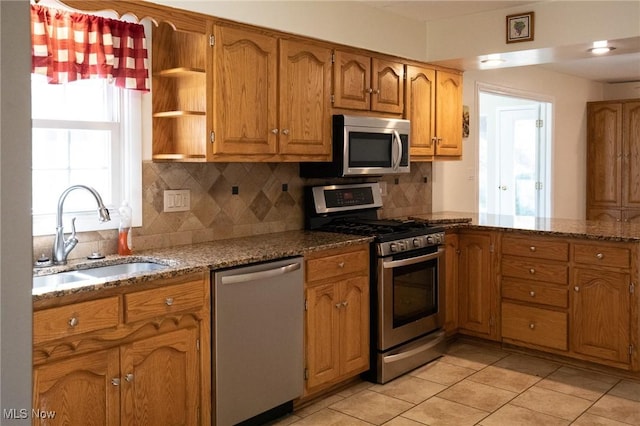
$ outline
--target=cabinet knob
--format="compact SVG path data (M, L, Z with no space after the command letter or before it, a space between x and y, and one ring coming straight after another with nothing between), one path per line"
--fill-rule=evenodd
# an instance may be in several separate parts
M348 305L348 301L343 301L342 303L342 307L347 307Z
M596 256L597 259L602 259L604 258L604 254L602 253L597 253Z
M342 307L342 303L337 303L336 302L335 307L339 309L340 308Z
M574 286L574 290L575 292L579 292L580 290L579 286Z
M380 94L380 89L377 89L372 92L375 94Z
M68 321L69 326L73 328L74 327L76 327L79 323L79 321L77 317L71 317Z
M529 271L529 273L533 275L536 272L534 268L530 268Z
M338 265L339 268L344 268L345 264L345 262L339 262Z
M535 291L530 291L530 293L529 293L531 297L535 297L536 294Z
M536 251L536 247L534 246L530 246L530 248L529 248L531 252L535 252Z
M530 323L529 326L529 328L533 330L534 328L535 330L535 325L534 323Z
M284 129L281 131L283 135L289 135L290 132L289 129Z
M124 376L126 377L124 377L127 382L132 382L134 377L135 376L131 373L129 373Z
M174 299L170 297L165 299L165 304L168 306L172 306L174 302Z
M369 93L369 94L373 93L373 89L371 88L366 88L365 91L365 93Z
M277 135L279 131L279 129L277 128L275 128L271 130L271 134L272 133Z
M120 384L120 378L115 377L117 378L112 378L111 380L111 384L114 386L119 386Z

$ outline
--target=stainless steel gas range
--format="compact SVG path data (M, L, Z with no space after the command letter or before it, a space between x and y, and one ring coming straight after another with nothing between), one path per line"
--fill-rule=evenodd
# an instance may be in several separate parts
M364 377L378 383L385 383L440 356L446 348L445 335L442 326L444 319L444 229L409 220L378 220L378 210L383 204L378 182L357 184L308 187L306 191L306 228L316 230L370 236L374 237L371 250L371 369Z

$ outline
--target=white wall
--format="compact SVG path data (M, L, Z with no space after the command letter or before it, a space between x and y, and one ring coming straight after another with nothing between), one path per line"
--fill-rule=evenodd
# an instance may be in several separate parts
M552 176L553 184L551 204L552 217L558 217L582 219L585 217L586 190L585 186L586 170L586 102L603 98L603 84L546 70L539 67L531 66L487 71L472 71L464 73L463 103L470 108L470 137L463 142L463 160L454 162L435 162L433 170L433 211L447 210L477 212L477 147L478 141L476 89L477 82L528 92L552 99L554 111L553 120L552 163Z
M30 218L31 178L30 64L29 2L17 1L0 1L0 213L0 417L0 425L32 424L30 419L3 419L4 409L31 410L31 356L32 352L31 263L31 222Z

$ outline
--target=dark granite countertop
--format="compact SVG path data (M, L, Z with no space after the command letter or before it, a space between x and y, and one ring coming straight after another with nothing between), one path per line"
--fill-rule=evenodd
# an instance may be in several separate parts
M108 256L104 259L93 261L85 260L69 262L67 265L34 269L34 275L42 275L97 266L106 266L120 263L141 262L151 262L165 264L167 268L157 271L123 275L100 280L93 280L89 283L73 287L73 283L66 285L62 288L38 288L32 290L33 301L59 297L70 294L89 292L103 289L136 284L159 279L165 279L192 273L214 270L289 257L304 255L310 252L370 242L372 238L351 235L301 230L222 240L162 249L141 251L131 256Z
M516 231L522 233L526 233L598 240L633 242L640 242L640 224L625 222L611 222L547 218L483 214L463 212L438 212L434 213L412 216L411 219L424 221L428 223L454 227L467 227L481 229L491 228L503 231Z

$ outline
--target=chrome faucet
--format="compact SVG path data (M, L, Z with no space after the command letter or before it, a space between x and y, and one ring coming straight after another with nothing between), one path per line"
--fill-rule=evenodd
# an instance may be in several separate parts
M69 193L76 189L84 189L90 192L97 201L99 217L100 222L105 222L110 220L109 210L104 205L101 197L97 191L89 186L81 185L73 185L65 190L61 195L58 202L57 213L57 221L56 232L53 249L53 263L57 265L63 265L67 263L67 258L70 252L74 249L78 242L76 235L75 222L76 218L73 216L71 223L72 231L68 239L65 238L62 220L64 200Z

